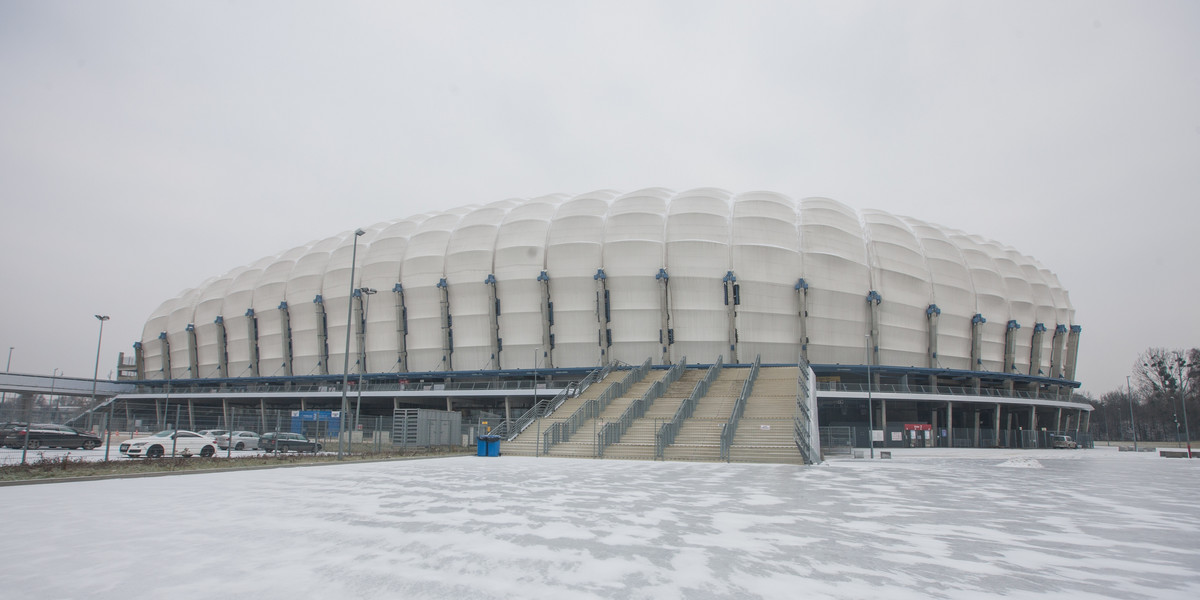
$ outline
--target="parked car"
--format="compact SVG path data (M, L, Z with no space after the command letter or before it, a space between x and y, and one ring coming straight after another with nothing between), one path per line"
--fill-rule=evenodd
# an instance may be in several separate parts
M99 436L64 425L35 423L29 426L15 426L4 429L4 438L0 441L3 445L13 448L19 448L25 445L28 432L28 448L33 449L44 447L51 447L75 449L80 448L91 450L103 444Z
M1077 444L1070 436L1062 435L1054 435L1052 438L1052 447L1056 449L1060 448L1071 449L1077 449Z
M201 435L214 438L214 439L227 434L230 431L222 429L210 429L208 430L201 430L197 432Z
M0 446L6 446L15 448L20 446L9 446L7 439L10 434L16 429L25 427L28 424L24 422L6 422L0 425Z
M250 431L235 431L232 433L233 443L233 449L237 450L258 449L260 434ZM230 436L226 433L215 437L218 448L222 450L228 449Z
M216 453L216 442L213 438L194 432L182 430L164 430L150 436L134 438L122 443L119 448L120 453L131 458L145 457L150 458L159 458L172 452L173 447L176 455L186 454L210 457Z
M319 452L322 448L321 444L310 440L302 434L286 432L269 432L262 435L259 440L259 445L263 450L284 452L288 451Z

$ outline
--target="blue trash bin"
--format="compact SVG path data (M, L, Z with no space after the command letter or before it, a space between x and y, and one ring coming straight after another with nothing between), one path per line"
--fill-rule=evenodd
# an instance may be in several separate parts
M500 436L490 435L478 436L477 456L499 457L500 453Z

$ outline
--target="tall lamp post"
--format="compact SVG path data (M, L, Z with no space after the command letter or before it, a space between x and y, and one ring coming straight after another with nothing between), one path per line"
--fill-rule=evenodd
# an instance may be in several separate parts
M91 397L93 412L96 405L96 393L98 381L98 365L100 356L104 323L111 318L107 315L103 315L98 314L94 315L99 321L99 330L96 357L94 368L93 381L93 387ZM108 443L111 439L111 432L106 435L105 461L107 461L109 452ZM106 424L106 431L111 429L108 422Z
M345 426L346 414L348 406L347 401L350 335L353 301L347 301L347 313L342 390L339 423L339 435L337 460L343 460L343 439L346 428ZM366 232L360 228L354 231L350 279L350 294L347 299L352 300L354 288L354 274L356 263L356 252L358 238Z
M867 386L868 409L869 425L870 458L874 459L874 440L873 417L872 383L871 372L870 342L871 336L869 333L865 335L866 341L865 352L866 350Z
M1137 452L1138 448L1137 443L1136 428L1136 424L1134 420L1133 403L1133 398L1131 392L1130 376L1127 376L1127 394L1129 398L1129 403L1131 419L1131 426L1133 439L1134 451Z
M9 347L8 357L6 366L5 373L9 373L11 366L11 360L12 354L14 347ZM2 408L6 402L6 392L0 392L0 408Z

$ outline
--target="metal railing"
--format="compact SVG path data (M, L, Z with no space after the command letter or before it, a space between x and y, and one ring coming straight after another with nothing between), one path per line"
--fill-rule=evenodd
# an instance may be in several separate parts
M680 361L671 367L664 378L654 382L641 398L635 399L622 413L615 421L611 421L602 426L597 434L596 456L602 458L606 447L618 442L635 420L644 416L647 409L657 399L662 396L671 385L681 377L686 364L685 356Z
M723 365L723 356L718 358L717 362L710 367L702 379L698 381L690 395L680 405L671 420L663 425L656 433L655 446L655 459L664 459L665 448L673 443L684 421L692 416L700 399L706 396L712 384L720 375Z
M738 422L745 408L746 401L752 392L755 380L757 377L760 366L760 355L756 355L748 376L743 384L741 392L735 403L727 422L722 426L721 435L721 442L720 459L726 461L730 460L730 450Z
M571 383L558 394L552 398L540 400L513 422L504 421L500 426L492 430L491 434L503 437L506 441L510 441L522 432L538 418L543 418L558 409L568 398L577 396L592 384L602 379L611 371L611 364L590 372L581 382Z
M876 383L870 387L872 392L881 392L978 396L1005 398L1035 399L1069 401L1084 403L1075 396L1047 391L1039 391L1035 392L966 386L937 386L902 384L890 384ZM820 382L816 383L818 391L847 392L867 392L867 383Z
M820 461L820 447L814 448L812 433L815 422L810 407L812 403L809 394L809 365L801 356L798 364L799 372L797 383L797 408L794 418L794 440L801 455L806 464L815 464Z
M621 396L633 385L642 380L649 371L651 366L651 359L647 358L641 365L631 370L622 380L611 385L595 399L587 401L565 420L550 424L545 431L541 433L542 439L541 452L547 452L553 445L568 441L581 425L589 419L598 417L603 410L616 398Z

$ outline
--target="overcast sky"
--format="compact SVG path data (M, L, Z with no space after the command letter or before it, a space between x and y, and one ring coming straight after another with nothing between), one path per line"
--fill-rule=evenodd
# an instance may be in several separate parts
M428 211L513 197L661 186L679 190L703 186L831 197L858 209L878 209L980 234L1033 256L1061 277L1083 328L1078 377L1095 396L1123 385L1139 352L1149 347L1200 347L1195 233L1200 223L1200 3L1194 2L597 2L82 2L0 1L0 281L0 353L13 346L12 372L92 376L99 313L107 314L99 376L113 372L119 351L131 352L150 313L164 300L234 267L345 230Z

